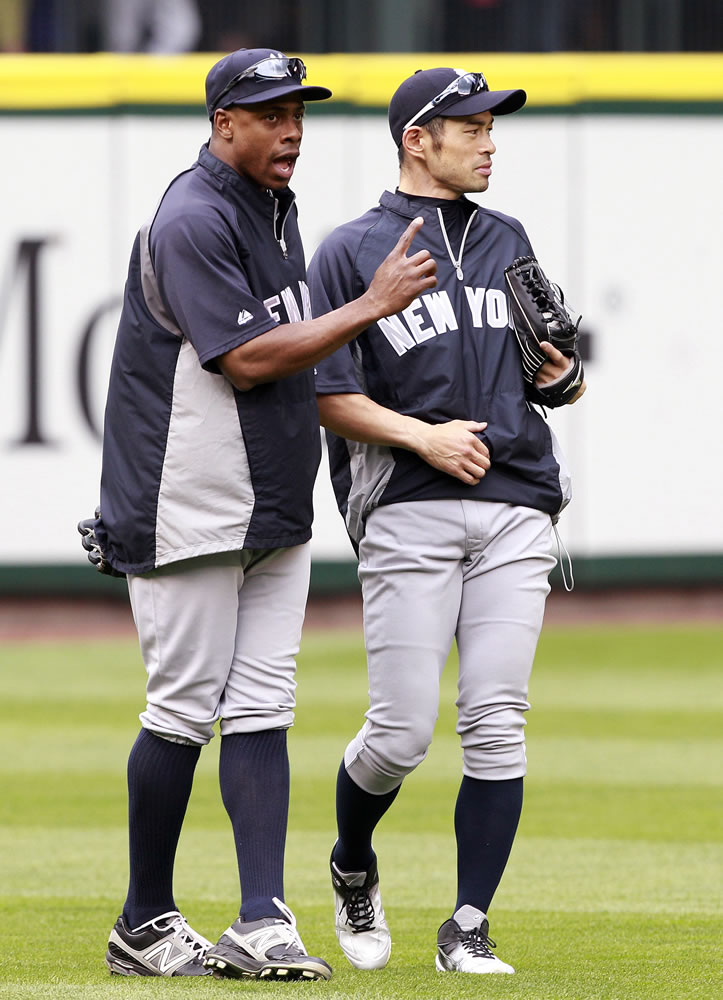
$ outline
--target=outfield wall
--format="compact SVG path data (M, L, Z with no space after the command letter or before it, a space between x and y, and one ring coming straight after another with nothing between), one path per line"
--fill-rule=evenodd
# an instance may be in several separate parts
M583 314L589 388L582 404L550 416L574 472L575 498L559 526L583 583L723 580L723 521L719 512L723 480L717 431L720 420L718 278L722 197L718 178L723 157L723 58L712 56L605 56L498 56L484 60L493 87L525 86L530 96L528 110L496 122L493 183L480 202L522 219L542 264ZM215 57L196 55L165 60L142 57L1 57L0 62L0 138L4 152L0 203L0 592L69 587L85 567L74 524L97 503L102 413L110 356L130 247L138 225L149 216L170 177L192 163L209 129L199 98L204 74ZM309 57L310 82L328 82L340 100L309 106L305 137L294 181L307 255L337 223L361 213L397 181L396 158L381 105L398 80L420 65L478 65L477 56ZM315 578L319 585L353 581L352 555L322 467L317 485L314 548ZM96 576L83 572L76 585L82 588Z

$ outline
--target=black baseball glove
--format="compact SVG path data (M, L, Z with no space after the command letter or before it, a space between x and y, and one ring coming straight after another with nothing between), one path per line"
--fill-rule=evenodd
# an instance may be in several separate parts
M578 327L582 316L573 314L565 303L561 288L549 281L534 256L516 258L505 270L505 278L510 295L513 326L519 343L527 398L532 402L551 408L562 406L572 401L579 392L584 380L583 364L577 347ZM555 381L537 386L536 378L541 366L550 359L538 345L546 340L572 360L570 368Z
M82 546L86 551L89 562L102 574L117 577L124 577L125 574L114 569L107 560L95 533L95 528L97 521L100 517L100 508L96 508L94 517L82 520L78 524L78 530L81 535Z

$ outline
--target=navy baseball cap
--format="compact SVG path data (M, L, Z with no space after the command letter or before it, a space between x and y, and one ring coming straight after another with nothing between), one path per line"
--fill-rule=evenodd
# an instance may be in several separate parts
M235 105L252 105L273 99L295 95L306 101L323 100L332 96L332 92L323 86L303 86L307 68L299 57L288 57L278 51L265 48L251 49L240 49L227 55L215 64L207 75L205 84L207 112L211 120L217 108L225 108Z
M413 125L422 126L436 116L451 117L478 114L487 110L497 115L512 113L522 108L526 101L525 90L491 91L483 74L450 68L436 68L427 70L419 70L400 85L391 99L388 115L391 134L397 146L401 145L403 132Z

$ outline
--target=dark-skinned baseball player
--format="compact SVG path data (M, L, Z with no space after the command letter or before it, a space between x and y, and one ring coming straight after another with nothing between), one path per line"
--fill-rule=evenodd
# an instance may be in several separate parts
M435 266L428 253L405 254L422 220L411 221L363 294L319 319L312 319L294 197L289 186L300 151L306 102L329 98L327 88L305 85L303 62L266 48L232 52L212 67L205 82L211 136L194 165L171 181L150 223L140 230L133 248L109 383L104 436L100 515L94 526L95 560L114 573L125 574L147 674L147 704L128 763L130 879L123 911L111 933L106 960L112 973L143 976L208 975L264 979L328 979L332 970L323 959L308 955L284 898L283 873L289 790L286 732L294 716L295 666L308 588L313 485L321 450L312 366L379 318L403 308L423 289L433 287ZM179 911L173 893L174 858L199 755L220 719L220 790L233 830L241 889L241 913L215 945L192 928Z
M483 208L464 195L486 192L492 171L494 117L518 111L527 99L523 90L491 92L482 74L440 67L415 74L400 85L389 104L389 123L401 164L399 187L363 216L337 229L321 245L308 269L314 310L334 310L364 290L378 265L415 216L426 221L413 246L428 249L437 263L437 287L421 294L405 309L375 322L318 367L316 385L322 422L328 430L331 472L338 504L358 553L371 696L365 723L346 748L337 779L337 838L331 857L337 937L348 960L359 969L382 968L390 958L392 940L382 904L372 832L397 795L403 780L426 756L437 716L440 677L453 640L459 649L458 731L463 751L463 773L455 810L458 880L437 938L436 969L469 973L512 973L514 968L494 955L487 913L507 862L520 817L526 760L523 729L529 678L549 586L552 525L570 497L566 464L546 419L526 398L519 348L510 321L503 269L533 250L519 221ZM546 341L547 359L537 375L538 386L558 380L572 362Z

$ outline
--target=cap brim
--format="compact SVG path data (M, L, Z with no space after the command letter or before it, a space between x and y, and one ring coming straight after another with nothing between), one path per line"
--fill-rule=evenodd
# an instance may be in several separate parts
M458 117L477 114L487 111L493 112L498 115L513 113L521 109L526 101L526 92L522 90L512 90L510 91L481 91L463 98L441 111L436 111L436 115L443 117Z
M332 96L332 92L328 88L317 86L307 86L291 83L287 85L271 86L265 89L259 88L252 93L240 93L236 96L233 90L225 95L219 107L229 107L233 105L244 106L254 105L285 97L297 96L303 101L325 100Z

